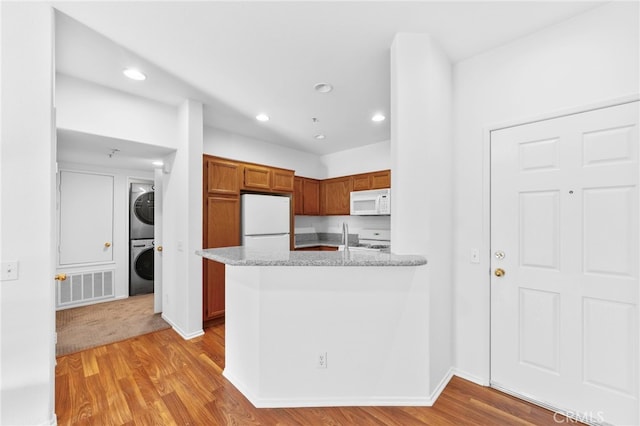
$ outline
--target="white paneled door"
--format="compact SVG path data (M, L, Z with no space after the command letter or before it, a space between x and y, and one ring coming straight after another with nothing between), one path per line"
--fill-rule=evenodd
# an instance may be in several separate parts
M639 425L638 383L639 379L638 280L639 246L638 173L638 102L625 104L494 131L491 135L491 377L492 385L559 409L582 420L623 425Z
M110 175L70 171L61 171L59 186L59 265L63 266L113 262L113 208L114 178Z

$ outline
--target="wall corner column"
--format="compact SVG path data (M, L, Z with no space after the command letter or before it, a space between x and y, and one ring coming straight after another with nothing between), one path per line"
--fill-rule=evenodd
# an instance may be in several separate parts
M393 251L397 253L418 253L428 258L427 266L418 270L417 280L427 280L429 288L428 300L424 301L425 309L429 309L429 340L428 391L435 397L452 370L453 360L452 249L453 230L452 225L453 206L452 201L452 64L433 38L426 34L399 33L395 36L391 49L391 141L392 197L391 238Z

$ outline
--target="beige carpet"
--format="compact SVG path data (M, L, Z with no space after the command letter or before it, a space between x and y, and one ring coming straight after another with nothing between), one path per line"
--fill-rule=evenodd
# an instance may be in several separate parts
M56 324L57 338L56 355L59 356L118 341L170 327L171 326L162 319L160 314L153 314L153 294L145 294L125 299L88 306L57 311L56 316Z

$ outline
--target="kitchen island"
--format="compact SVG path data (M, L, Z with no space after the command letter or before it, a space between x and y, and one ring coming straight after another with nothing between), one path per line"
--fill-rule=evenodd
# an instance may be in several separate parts
M225 376L257 407L347 406L356 405L430 405L432 401L428 391L429 356L428 345L428 284L415 273L427 263L423 256L373 252L269 252L238 247L197 250L198 255L226 264Z

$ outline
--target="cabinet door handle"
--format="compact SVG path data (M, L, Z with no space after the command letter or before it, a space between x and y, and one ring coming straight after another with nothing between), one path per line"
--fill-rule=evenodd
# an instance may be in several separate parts
M109 242L105 242L104 247L108 248L111 247L111 243Z
M60 273L55 275L55 280L59 281L63 281L67 279L67 277L66 273Z
M157 249L157 251L161 252L163 251L163 247L162 246L158 246Z

